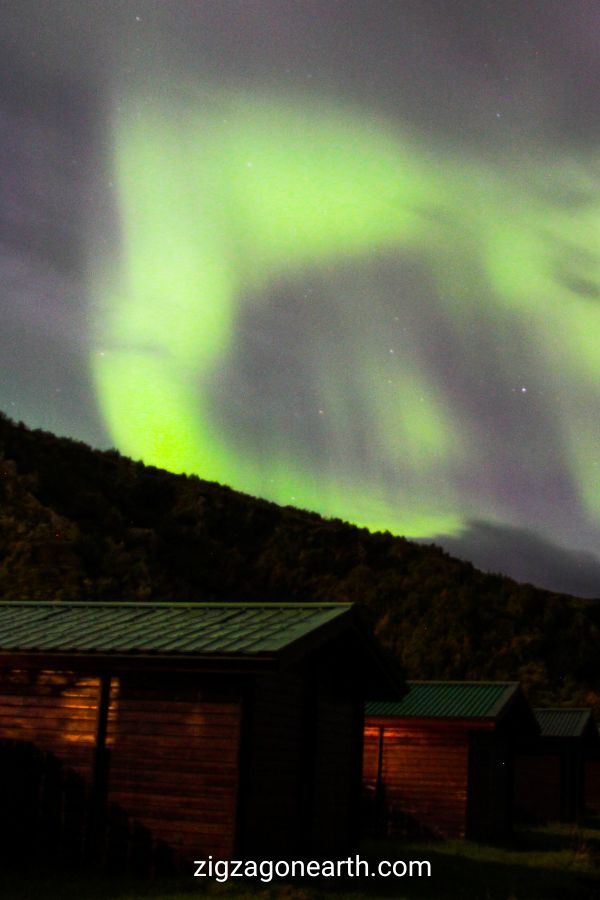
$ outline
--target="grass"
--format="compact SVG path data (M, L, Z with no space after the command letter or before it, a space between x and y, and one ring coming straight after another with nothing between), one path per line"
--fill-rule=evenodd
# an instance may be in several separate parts
M67 872L31 861L26 865L0 871L0 897L4 900L159 900L188 900L192 897L243 900L360 900L364 898L395 898L399 900L581 900L600 900L600 824L591 823L590 827L580 828L559 825L517 831L512 842L502 847L463 842L410 843L394 841L372 841L362 848L361 855L372 863L385 859L429 859L432 866L432 878L398 878L324 879L292 884L239 880L223 884L187 876L152 880L99 874L91 871Z

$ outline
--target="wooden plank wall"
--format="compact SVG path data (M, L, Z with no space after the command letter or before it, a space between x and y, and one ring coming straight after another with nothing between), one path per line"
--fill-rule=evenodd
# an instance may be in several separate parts
M420 720L404 720L392 726L389 721L369 717L365 723L364 742L363 785L366 789L374 787L377 774L377 760L380 724L384 729L382 768L383 798L386 831L391 834L426 834L443 837L463 837L466 831L469 758L469 730L463 723L444 723Z
M501 839L509 833L512 827L512 751L509 733L502 727L497 730L477 730L470 734L470 771L468 791L467 822L466 836L475 840L494 840Z
M363 789L372 790L375 788L377 779L379 759L379 755L380 729L378 725L372 725L368 719L364 726L363 745Z
M525 754L517 754L514 760L514 772L513 795L515 813L519 819L534 821L559 821L561 816L560 788L561 782L561 759L559 755Z
M241 709L240 696L210 698L194 689L190 682L173 682L164 677L160 680L125 678L113 681L108 723L107 746L110 752L109 803L116 804L125 815L147 831L153 841L162 842L183 859L203 858L210 854L219 858L229 858L234 850Z
M322 690L317 694L317 716L315 736L315 773L314 788L315 804L312 818L313 844L322 852L342 852L355 846L358 836L358 826L360 795L362 700Z
M600 759L588 759L585 763L585 807L592 815L600 815Z
M306 685L300 674L277 674L257 677L252 695L249 699L243 759L244 786L239 833L241 851L249 855L289 854L291 846L299 848L306 836L308 806L313 798L306 792L311 790L306 782L307 769L303 751L312 724L306 720Z
M0 739L10 739L32 743L42 750L52 752L62 763L90 782L92 771L100 681L98 677L66 672L42 671L0 670Z

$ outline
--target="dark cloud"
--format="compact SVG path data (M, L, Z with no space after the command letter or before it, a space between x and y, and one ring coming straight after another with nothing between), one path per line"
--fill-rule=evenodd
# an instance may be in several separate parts
M471 521L459 537L439 535L433 540L452 555L471 562L477 567L485 571L506 573L518 581L578 596L600 598L600 559L591 553L566 548L532 530L482 521Z

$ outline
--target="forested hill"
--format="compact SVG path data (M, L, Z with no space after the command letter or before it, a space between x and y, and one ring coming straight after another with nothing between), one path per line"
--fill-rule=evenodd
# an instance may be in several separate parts
M116 451L99 452L79 443L16 425L0 414L0 599L130 600L357 601L366 607L380 637L401 660L410 678L490 678L523 680L537 703L593 704L600 711L600 604L518 584L506 577L482 573L433 546L424 547L386 533L373 534L338 521L253 498L195 477L178 476L122 458Z

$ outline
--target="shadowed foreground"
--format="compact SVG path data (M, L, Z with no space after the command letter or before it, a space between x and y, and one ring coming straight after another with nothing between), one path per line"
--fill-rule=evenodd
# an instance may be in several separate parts
M374 863L382 859L429 859L432 867L432 878L394 879L324 879L301 883L262 884L258 881L240 880L236 883L222 884L192 878L192 873L172 878L145 880L99 874L93 870L66 871L42 861L31 860L31 865L8 866L5 862L0 873L0 895L15 900L28 900L39 897L49 900L180 900L196 895L223 898L272 898L276 900L318 900L322 898L377 898L394 897L400 900L445 900L460 898L467 900L597 900L600 896L600 823L591 823L590 827L576 829L565 825L518 831L512 845L494 847L465 842L428 843L372 842L362 848L362 856Z

